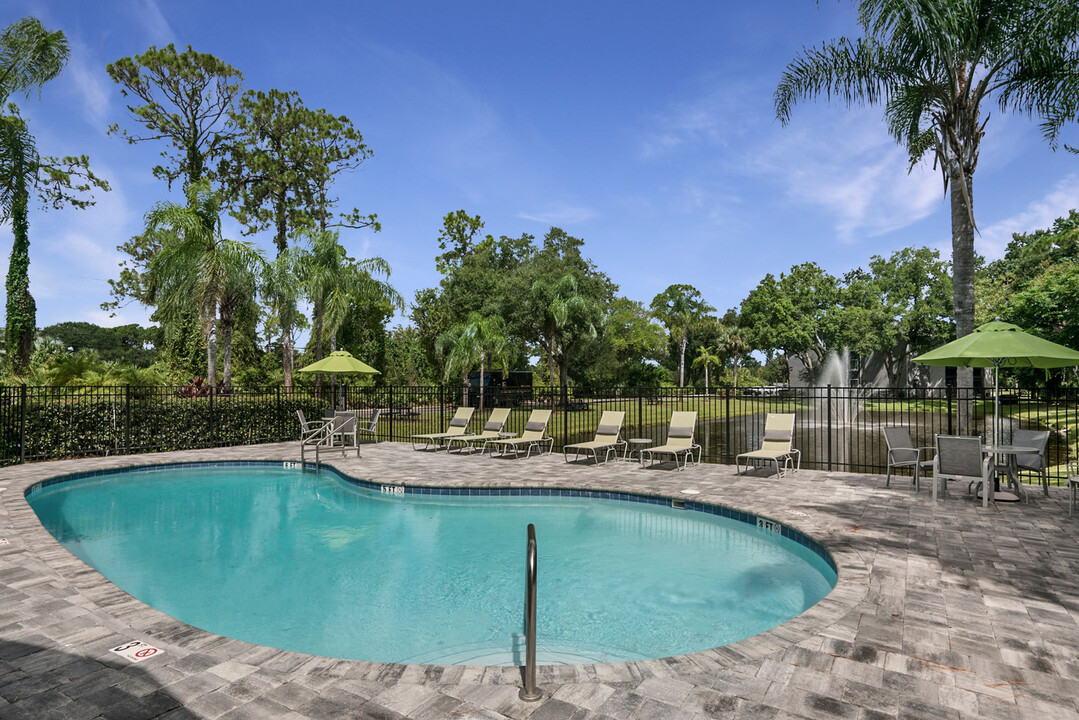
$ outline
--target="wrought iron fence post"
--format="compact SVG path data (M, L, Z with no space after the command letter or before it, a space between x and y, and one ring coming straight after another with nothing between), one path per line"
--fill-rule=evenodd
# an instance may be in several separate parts
M26 422L27 398L27 385L22 384L20 394L20 463L25 463Z
M643 403L643 387L638 386L637 391L638 419L637 423L638 431L638 437L643 437L644 426Z
M827 467L830 472L832 469L832 385L828 383L827 390L826 417L827 419Z
M130 454L131 440L130 436L131 420L130 404L131 398L131 385L125 385L125 435L124 448L125 454Z
M283 436L283 430L284 424L282 415L281 392L281 386L275 386L275 437L279 442Z
M730 409L731 393L730 388L726 388L724 393L725 395L725 419L724 423L725 427L725 463L729 465L732 456L731 445L731 407Z
M391 443L395 440L394 431L394 419L393 388L393 384L387 385L388 397L387 404L388 402L387 412L389 416L389 435Z
M951 387L946 387L947 406L948 428L948 435L953 435L953 420L952 416L953 412L953 393Z
M215 428L214 401L215 387L211 386L209 389L209 405L209 443L210 447L215 447Z

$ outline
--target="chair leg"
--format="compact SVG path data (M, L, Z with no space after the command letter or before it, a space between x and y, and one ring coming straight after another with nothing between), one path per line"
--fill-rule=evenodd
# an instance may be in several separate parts
M891 472L892 466L888 465L887 469L886 480L886 487L890 487Z
M912 483L916 492L919 490L919 474L920 468L917 462L913 467L913 478Z

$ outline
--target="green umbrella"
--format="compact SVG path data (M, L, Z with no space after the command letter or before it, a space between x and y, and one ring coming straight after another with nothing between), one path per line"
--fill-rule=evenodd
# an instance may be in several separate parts
M997 427L999 415L999 372L1002 367L1054 368L1079 365L1079 352L1025 332L1015 325L997 320L979 326L972 333L912 359L915 363L937 366L994 367L994 417L993 442L997 445L998 437Z
M357 359L347 351L336 351L324 358L300 369L296 372L307 373L349 374L364 375L381 374L378 370Z
M380 372L356 358L347 351L335 351L325 358L304 367L296 371L302 373L319 373L353 375L369 375L380 374ZM344 404L344 389L342 386L342 393L341 403Z

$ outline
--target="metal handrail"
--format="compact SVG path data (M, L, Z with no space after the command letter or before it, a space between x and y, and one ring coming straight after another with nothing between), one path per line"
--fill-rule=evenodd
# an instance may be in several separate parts
M524 686L519 692L519 698L524 701L536 701L542 698L542 692L536 686L536 607L538 566L537 561L537 546L534 525L530 523L527 528L526 580L525 611L526 653L524 672Z

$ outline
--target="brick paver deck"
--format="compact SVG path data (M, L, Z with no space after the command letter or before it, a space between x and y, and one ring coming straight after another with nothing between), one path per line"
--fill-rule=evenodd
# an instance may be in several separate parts
M683 498L680 489L697 488L699 499L767 516L802 530L828 546L841 570L839 584L824 601L781 628L720 649L656 661L540 668L541 703L519 701L520 673L516 668L395 665L339 660L271 649L207 633L175 621L125 594L65 550L42 528L23 496L26 488L43 478L85 470L179 461L230 459L298 459L295 443L34 464L0 470L0 585L0 719L186 718L267 719L273 718L558 719L825 718L1079 718L1079 517L1068 519L1065 491L1055 487L1049 499L1032 490L1032 503L983 509L960 490L935 505L901 477L887 489L881 476L803 471L783 478L735 475L730 466L703 465L683 472L613 462L606 466L566 465L559 455L513 460L416 452L403 443L364 446L362 459L332 454L329 462L353 477L408 484L540 486L634 491ZM132 665L108 650L128 640L142 640L164 649L163 655Z

